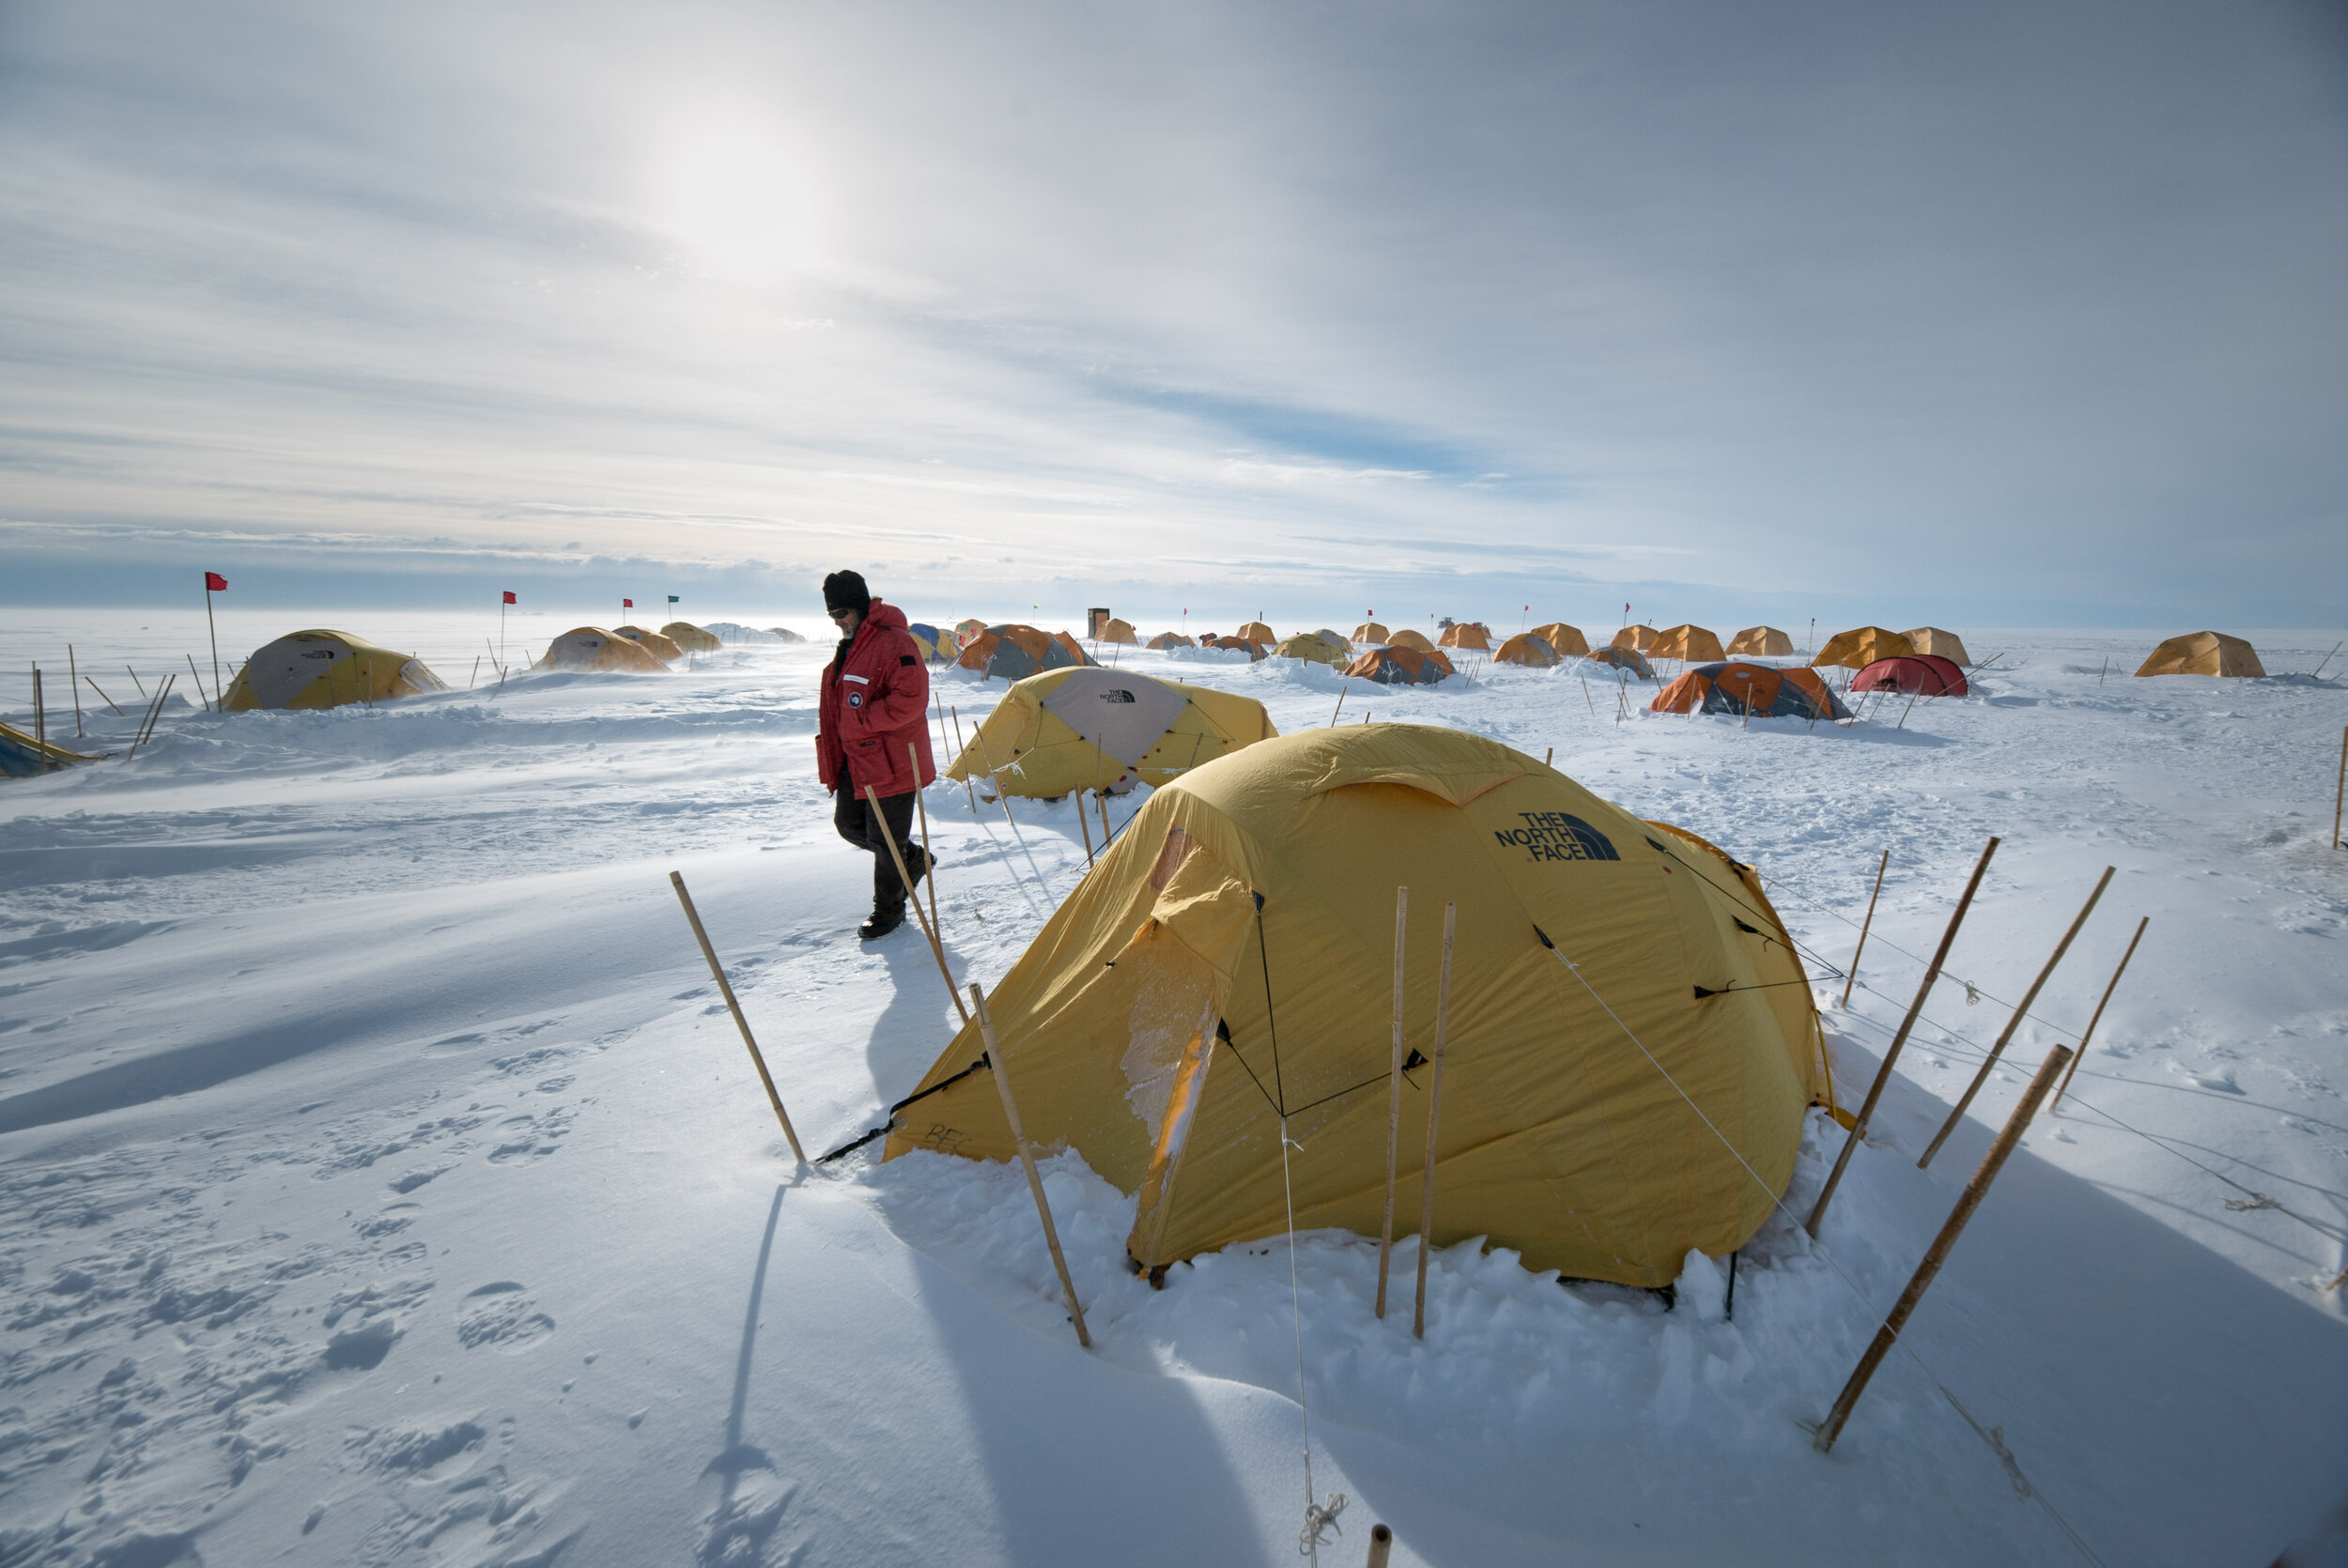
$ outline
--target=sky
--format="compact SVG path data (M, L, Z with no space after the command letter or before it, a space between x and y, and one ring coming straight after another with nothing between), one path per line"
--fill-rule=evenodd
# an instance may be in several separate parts
M855 565L882 595L955 617L1109 605L1137 620L1466 618L1672 623L2232 627L2338 625L2348 559L2348 10L2277 0L1399 5L1383 0L778 4L7 4L0 24L0 603L51 607L179 603L210 568L249 606L592 606L679 593L689 609L806 619L826 570Z

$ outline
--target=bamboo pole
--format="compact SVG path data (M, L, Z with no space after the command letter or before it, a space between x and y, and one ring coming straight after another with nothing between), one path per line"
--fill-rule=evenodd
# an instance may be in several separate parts
M214 689L216 696L222 695L216 628L214 618L212 597L215 591L210 588L208 574L205 595L209 640L215 675ZM197 684L201 694L201 683L198 679Z
M1366 1568L1388 1568L1393 1534L1390 1527L1382 1522L1373 1525L1370 1534Z
M2336 786L2335 823L2333 833L2333 848L2340 848L2343 801L2348 801L2348 726L2343 730L2339 781Z
M1430 1069L1427 1136L1423 1168L1413 1331L1414 1337L1424 1338L1426 1287L1432 1229L1441 1086L1446 1049L1447 1011L1456 924L1456 903L1446 902L1442 963L1440 970L1434 1043Z
M131 675L143 701L147 699L149 696L145 690L143 684L136 675L134 669L126 663L126 671Z
M476 655L469 676L467 690L472 689L477 681L478 668L481 659L481 655Z
M1075 808L1086 851L1089 869L1094 865L1094 856L1089 830L1089 820L1081 791L1073 791Z
M1396 912L1393 991L1392 1053L1389 1084L1389 1129L1386 1152L1383 1210L1380 1246L1375 1315L1383 1320L1385 1310L1394 1223L1400 1104L1399 1099L1405 1039L1404 1003L1408 888L1398 885Z
M84 737L85 733L82 711L78 697L79 676L72 645L69 643L69 671L70 690L73 699L77 739Z
M2019 1004L1964 1093L1919 1161L1918 1169L1926 1168L1947 1138L1951 1135L1990 1074L2033 1003L2094 909L2114 873L2114 868L2108 866L2086 901Z
M966 1027L971 1015L964 1007L943 953L941 945L908 872L900 849L882 811L875 787L868 783L864 788L869 807L877 819L918 922L932 950L958 1013Z
M1890 1079L1899 1054L1920 1015L2000 841L1994 835L1988 839L1957 904L1911 1005L1887 1052L1838 1158L1804 1225L1808 1234L1815 1237L1848 1161L1866 1132L1873 1113Z
M1340 694L1333 713L1331 726L1335 727L1341 713L1344 700L1350 689L1350 673L1341 684Z
M47 756L45 731L45 703L43 690L42 674L38 664L34 663L31 668L36 727L35 736L42 772L50 771L54 765Z
M696 938L749 1053L780 1126L798 1163L807 1164L806 1157L769 1071L680 873L672 870L670 878Z
M958 766L966 749L962 740L958 715L958 707L950 710L954 719L955 751ZM979 814L975 795L975 788L965 768L965 790L973 818Z
M1031 1150L1024 1131L1008 1074L1007 1062L997 1041L981 987L974 981L969 989L986 1054L999 1094L1009 1128L1037 1207L1045 1238L1080 1345L1090 1349L1091 1342Z
M1871 928L1872 916L1875 910L1888 864L1888 846L1882 853L1865 916L1857 946L1846 976L1846 984L1841 1005L1844 1009L1848 1008L1861 957Z
M1008 794L991 760L991 750L984 742L982 730L974 728L974 738L981 750L982 761L990 777L990 783L996 791L996 797L1004 808L1007 822L1016 838L1017 834L1015 821L1012 816Z
M930 849L930 835L927 822L925 794L918 784L915 792L921 830L921 846L926 862L924 879L928 884L932 929L942 931L942 921L939 916L936 897L935 859ZM909 762L913 765L914 777L919 778L918 756L912 744L908 743Z
M121 709L104 693L92 677L84 677L83 680L91 684L94 690L118 716L126 716Z
M1985 1157L1980 1164L1916 1271L1842 1391L1826 1421L1819 1427L1814 1446L1822 1453L1831 1451L1857 1402L1961 1234L2057 1078L2074 1054L2067 1047L2056 1046L2051 1050Z
M2081 1038L2074 1061L2056 1092L2049 1108L2050 1114L2057 1109L2080 1061L2084 1059L2096 1026L2149 923L2147 916L2141 918Z
M1107 797L1105 792L1098 792L1095 797L1103 826L1102 853L1105 855L1113 837L1107 807Z

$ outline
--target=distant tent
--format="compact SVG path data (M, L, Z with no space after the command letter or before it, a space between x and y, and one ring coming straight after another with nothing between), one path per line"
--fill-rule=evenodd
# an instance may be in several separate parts
M451 689L421 661L358 638L330 630L307 630L286 635L255 651L229 685L221 704L224 711L328 708L353 702L370 702Z
M2244 639L2209 631L2175 637L2163 641L2135 673L2139 676L2190 674L2232 677L2263 677L2266 673L2253 647Z
M1724 1259L1756 1233L1794 1177L1809 1106L1827 1099L1811 987L1757 873L1685 831L1643 822L1537 761L1480 736L1422 725L1311 728L1204 766L1155 793L996 986L988 1001L999 1064L1015 1063L1023 1130L1038 1146L1074 1149L1133 1206L1127 1256L1143 1270L1296 1228L1378 1234L1387 1165L1396 887L1411 888L1405 1022L1413 1041L1432 1037L1443 903L1456 899L1460 922L1435 1176L1438 1246L1481 1237L1533 1268L1652 1288L1672 1283L1693 1252ZM1016 1153L975 1022L945 1047L890 1128L884 1159L925 1148L999 1161ZM1402 1174L1415 1203L1426 1096L1423 1072L1407 1087Z
M958 623L953 629L958 649L966 649L973 638L987 631L987 623L973 617Z
M1919 654L1886 658L1866 666L1850 681L1850 690L1864 691L1885 688L1927 696L1967 696L1969 687L1962 670L1952 660L1937 655Z
M590 672L666 673L666 666L654 653L636 641L601 628L579 626L554 638L534 669Z
M1259 662L1267 656L1267 647L1265 643L1235 636L1220 637L1210 634L1201 638L1199 646L1234 651L1245 651L1251 662Z
M1422 653L1433 653L1437 646L1422 634L1411 628L1406 627L1395 633L1387 641L1390 646L1412 649Z
M1185 635L1169 631L1163 632L1151 639L1147 645L1150 649L1162 651L1170 649L1195 647L1196 642Z
M1564 623L1552 623L1533 628L1532 635L1538 637L1548 643L1560 658L1587 655L1589 649L1586 638L1580 629Z
M1122 645L1137 645L1138 639L1135 629L1131 623L1121 619L1112 617L1105 623L1097 640Z
M1559 662L1559 656L1546 639L1536 634L1526 633L1508 638L1493 655L1495 662L1540 668L1552 667Z
M0 722L0 776L19 777L33 776L63 766L94 761L100 758L70 750L52 743L43 744L37 737Z
M907 629L927 662L952 663L959 652L959 644L952 632L925 623L910 623Z
M1655 670L1644 654L1631 648L1610 646L1593 651L1588 656L1594 662L1630 671L1641 679L1656 680Z
M1355 628L1350 640L1358 644L1383 645L1391 640L1388 629L1383 625L1373 621L1367 621Z
M1915 651L1906 637L1880 627L1867 626L1836 634L1810 661L1813 667L1844 667L1858 669L1883 658L1912 655Z
M672 639L661 633L632 625L625 625L613 629L617 636L636 642L665 663L673 662L684 657L684 650Z
M1725 651L1730 656L1792 656L1794 649L1790 637L1783 631L1767 625L1748 627L1737 633Z
M1446 656L1438 649L1421 651L1398 643L1367 651L1343 669L1347 676L1366 679L1381 684L1433 684L1455 672Z
M768 627L767 632L785 644L801 643L810 640L801 634L784 627Z
M1736 661L1703 665L1686 670L1661 690L1650 704L1651 712L1683 714L1697 712L1811 719L1840 719L1851 716L1821 677L1807 668L1783 669Z
M1919 627L1905 633L1916 653L1945 657L1960 667L1973 664L1957 634L1932 627Z
M1240 626L1235 636L1240 638L1261 643L1268 647L1279 640L1270 627L1263 623L1251 621Z
M1460 623L1444 629L1439 640L1439 646L1473 652L1489 652L1491 646L1487 627L1478 623Z
M1341 664L1350 655L1350 650L1330 644L1317 635L1301 634L1283 640L1271 651L1282 656L1335 666Z
M1657 634L1655 640L1644 650L1650 659L1670 658L1691 664L1720 662L1728 656L1714 632L1695 625L1683 623Z
M1352 648L1352 639L1331 628L1321 627L1312 634L1342 652L1350 654Z
M722 650L723 644L720 638L706 629L692 623L678 621L663 625L660 633L687 653L711 653Z
M1612 640L1612 647L1630 649L1643 653L1647 651L1660 633L1653 627L1641 623L1628 626L1617 632Z
M1056 670L1016 682L945 774L950 779L990 780L1008 794L1053 799L1080 789L1111 787L1134 779L1155 786L1171 782L1189 769L1278 733L1259 701L1238 694L1097 667Z
M965 641L958 661L961 668L981 671L987 677L1015 682L1048 669L1096 664L1066 632L1047 635L1033 627L1016 623L988 627Z

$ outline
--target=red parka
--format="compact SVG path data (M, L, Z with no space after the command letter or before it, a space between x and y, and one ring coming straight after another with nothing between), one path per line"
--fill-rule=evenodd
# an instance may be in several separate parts
M837 791L844 768L858 797L869 784L884 798L911 792L936 778L926 718L929 698L928 671L902 610L873 599L845 653L826 665L822 683L817 753L819 771L827 790Z

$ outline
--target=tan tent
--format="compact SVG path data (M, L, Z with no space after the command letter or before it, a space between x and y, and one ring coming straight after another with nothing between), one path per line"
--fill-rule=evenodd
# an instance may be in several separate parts
M2253 647L2244 639L2209 631L2174 637L2162 642L2135 673L2139 676L2186 674L2232 677L2263 677L2266 673Z
M1335 629L1323 626L1311 634L1342 652L1348 653L1352 653L1352 640Z
M1422 634L1413 629L1407 627L1394 633L1386 641L1390 646L1409 648L1421 653L1430 653L1435 651L1436 645Z
M1552 623L1534 628L1532 635L1541 638L1561 658L1586 655L1590 650L1586 638L1580 629L1563 623Z
M1138 639L1135 629L1131 623L1121 619L1111 617L1105 623L1097 640L1124 645L1137 645Z
M1525 633L1507 639L1493 655L1494 662L1540 668L1552 667L1559 662L1559 656L1548 642L1537 634Z
M1645 651L1650 659L1670 658L1688 663L1707 663L1723 661L1727 655L1715 634L1702 627L1683 623L1660 633Z
M1593 652L1589 656L1592 661L1630 672L1642 679L1653 680L1658 677L1645 654L1632 648L1611 645Z
M1745 628L1735 635L1726 651L1728 656L1742 657L1765 656L1773 657L1791 656L1795 651L1789 636L1784 631L1766 625Z
M330 630L307 630L283 636L255 652L228 687L221 704L224 711L269 709L321 709L355 702L370 702L451 689L420 660L347 634Z
M1301 634L1282 640L1270 651L1274 654L1321 664L1340 665L1351 658L1350 650L1328 642L1317 634Z
M1460 623L1444 629L1439 640L1439 646L1471 652L1490 651L1491 646L1487 627L1478 623Z
M1920 627L1904 632L1916 654L1943 657L1960 666L1970 666L1972 662L1957 634L1933 627Z
M666 673L666 667L657 656L638 642L603 628L579 627L555 638L534 669L590 672Z
M1355 628L1351 639L1353 643L1361 645L1383 645L1389 641L1389 631L1385 626L1373 621L1367 621Z
M1259 621L1252 621L1240 626L1234 635L1237 638L1260 643L1268 647L1279 640L1268 625Z
M716 635L696 624L679 621L665 624L659 632L682 650L690 653L714 653L721 650L724 644Z
M1006 623L981 629L965 639L956 661L960 667L1013 682L1043 671L1068 667L1098 665L1066 631L1047 635L1025 623Z
M638 643L664 663L675 662L685 656L683 648L665 634L632 625L624 625L613 629L617 636Z
M1162 651L1176 648L1196 647L1195 641L1181 633L1164 632L1150 639L1147 645L1150 649Z
M1836 634L1809 662L1815 667L1841 666L1858 669L1882 658L1910 656L1916 652L1905 636L1880 627L1867 626Z
M1660 634L1656 628L1642 623L1624 627L1612 639L1611 646L1645 653Z
M1753 1237L1786 1188L1822 1075L1815 1013L1786 934L1752 871L1689 833L1642 822L1526 756L1464 731L1393 724L1315 729L1245 748L1158 791L992 992L989 1012L1033 1144L1071 1147L1136 1204L1127 1252L1144 1269L1282 1233L1292 1223L1377 1234L1385 1184L1397 886L1408 886L1405 1048L1430 1054L1444 904L1459 914L1434 1191L1438 1246L1483 1235L1533 1268L1654 1287L1676 1278L1691 1249L1722 1257ZM926 1148L998 1161L1014 1155L976 1024L962 1029L894 1116L887 1158ZM1400 1179L1416 1194L1427 1123L1422 1076L1404 1087Z
M1239 694L1098 668L1059 669L1022 679L1013 684L945 774L949 779L990 780L1006 794L1055 799L1074 790L1111 787L1132 777L1154 786L1168 783L1194 767L1277 734L1259 701Z

